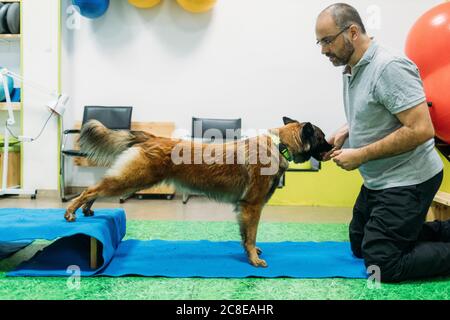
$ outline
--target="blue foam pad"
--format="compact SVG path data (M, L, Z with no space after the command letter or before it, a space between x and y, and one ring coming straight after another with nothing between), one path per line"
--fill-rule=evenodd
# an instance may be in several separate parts
M21 88L14 88L13 92L10 98L11 98L11 102L20 102L21 98Z
M100 269L112 259L114 253L125 234L126 224L125 212L121 209L97 209L94 217L85 217L81 212L77 210L77 221L72 223L65 221L64 216L65 209L26 209L6 208L0 210L0 241L3 245L4 249L8 247L7 243L12 242L10 248L18 241L27 241L39 239L56 240L51 246L58 246L62 249L55 253L50 251L50 261L56 263L47 269L36 264L37 260L33 259L29 262L36 270L35 275L58 276L67 276L66 270L68 265L79 265L81 269L81 275L93 275L98 271L89 269L89 245L90 237L96 238L101 244L103 248L102 253L103 264L98 268ZM37 254L36 258L47 254L49 246L42 252Z
M134 240L121 241L124 234L125 218L122 210L97 210L94 217L85 218L80 214L76 223L66 223L62 215L64 211L59 209L45 210L28 210L18 209L14 212L8 212L12 209L0 209L0 241L17 239L19 234L22 239L54 239L55 234L62 238L47 247L30 260L22 264L7 275L14 276L69 276L68 266L75 265L81 268L81 276L120 276L131 275L177 277L229 278L262 277L324 278L328 277L367 278L363 261L353 256L348 242L292 242L258 243L263 252L261 256L269 264L269 268L255 268L249 264L241 244L236 241L213 242L204 240L198 241L174 241L152 240L148 241ZM103 264L98 270L89 270L89 236L97 238L103 245ZM11 218L17 219L12 225ZM3 218L8 215L10 219ZM4 223L10 224L8 228Z

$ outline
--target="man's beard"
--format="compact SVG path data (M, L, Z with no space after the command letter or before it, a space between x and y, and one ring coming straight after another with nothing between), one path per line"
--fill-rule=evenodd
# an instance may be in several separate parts
M330 58L334 58L332 61L333 65L337 67L340 66L348 65L349 62L355 50L354 46L353 45L349 40L345 39L345 43L342 52L339 56L332 54L326 56Z

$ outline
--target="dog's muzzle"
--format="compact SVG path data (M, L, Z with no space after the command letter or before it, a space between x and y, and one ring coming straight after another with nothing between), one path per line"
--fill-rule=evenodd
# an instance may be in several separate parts
M307 152L299 153L294 155L293 157L294 163L302 163L307 161L311 159L309 158L313 158L318 161L322 161L325 154L330 151L332 150L333 146L325 142Z

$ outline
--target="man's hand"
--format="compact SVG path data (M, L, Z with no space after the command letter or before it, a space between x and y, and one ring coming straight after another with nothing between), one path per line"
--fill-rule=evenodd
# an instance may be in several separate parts
M331 155L332 160L340 167L345 170L350 171L354 170L360 167L364 163L366 162L365 155L362 149L343 149L334 151Z
M334 152L341 149L349 135L348 126L349 125L345 125L345 126L339 129L328 141L328 143L334 146L332 150L322 155L322 161L327 161L331 160L333 152Z
M326 152L322 154L320 155L322 155L322 159L321 161L325 162L331 160L331 155L337 150L334 146L333 149L328 152ZM328 143L332 145L332 142L331 144L329 140Z

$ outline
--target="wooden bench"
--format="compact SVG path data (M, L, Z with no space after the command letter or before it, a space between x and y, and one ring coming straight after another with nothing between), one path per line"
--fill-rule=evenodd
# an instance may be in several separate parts
M450 219L450 193L449 193L438 191L433 201L428 214L428 221L441 220L446 220Z

